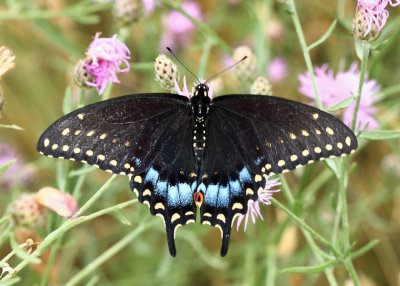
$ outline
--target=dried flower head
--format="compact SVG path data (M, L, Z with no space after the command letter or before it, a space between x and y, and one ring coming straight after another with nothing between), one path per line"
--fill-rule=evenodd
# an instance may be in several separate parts
M120 26L128 26L135 22L139 20L141 13L140 1L138 0L116 0L113 9L113 16L114 18Z
M59 215L63 217L71 217L78 211L78 205L75 199L69 194L54 188L46 187L41 189L36 193L24 193L15 198L15 199L11 204L8 211L16 225L32 228L42 226L44 225L47 213L46 208L54 211Z
M94 77L93 81L87 81L86 85L96 87L96 88L100 96L104 91L108 82L119 83L117 73L125 72L129 72L130 66L128 61L130 58L130 52L126 45L117 39L116 33L112 38L100 38L100 34L97 34L87 51L87 58L85 61L85 67L88 73ZM125 65L125 68L120 68L121 64Z
M95 76L88 72L86 65L87 60L79 60L74 69L73 79L75 83L79 88L92 87L92 85L88 85L87 83L89 82L94 84L95 82Z
M0 46L0 78L9 70L13 68L15 65L15 56L13 55L13 51L9 48L4 46Z
M264 77L258 77L251 86L250 91L251 94L268 95L272 95L272 88L268 80Z
M357 68L357 64L353 62L348 71L339 71L334 77L334 72L328 68L327 64L315 68L315 79L321 101L325 106L329 107L333 106L354 94L357 94L357 91L360 73ZM357 128L361 129L370 130L378 128L379 124L373 116L377 112L373 105L377 100L376 94L381 88L379 84L374 80L369 80L366 75L362 92L360 105L357 118ZM306 72L298 76L300 83L299 92L308 97L314 99L315 97L311 79L308 72ZM354 101L350 106L345 109L343 113L343 120L346 125L350 127L351 126L355 105ZM332 86L336 87L333 90Z
M245 82L250 80L251 81L254 79L258 72L258 68L255 56L250 48L246 46L240 46L234 50L233 57L234 62L238 62L244 58L245 57L247 57L244 61L234 67L234 72L238 79Z
M180 76L176 65L172 62L170 58L163 54L161 54L156 58L155 63L155 72L156 80L160 85L162 87L166 89L172 90L175 86L175 82L178 82Z
M263 221L263 217L260 211L259 203L264 204L262 205L267 205L271 204L272 195L281 190L271 190L271 188L275 187L280 185L279 178L274 179L270 181L268 176L266 176L266 184L263 190L258 192L258 197L257 201L249 201L247 213L238 217L237 226L238 231L241 223L245 218L244 227L244 231L246 231L248 220L251 215L252 222L255 224L257 216Z
M43 226L45 222L46 216L46 212L44 208L40 205L36 198L35 194L23 193L17 197L12 203L9 208L9 213L16 225L21 226L32 228Z

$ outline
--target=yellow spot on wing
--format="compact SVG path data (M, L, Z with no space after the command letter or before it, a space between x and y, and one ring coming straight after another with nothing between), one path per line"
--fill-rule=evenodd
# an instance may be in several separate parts
M232 210L239 209L243 209L243 205L242 204L237 202L238 203L234 203L232 207Z
M81 149L77 147L78 148L74 148L74 150L73 150L75 154L77 154L81 152Z
M63 151L65 152L69 150L69 146L68 145L64 145L62 148Z
M259 175L256 175L255 178L255 182L260 182L262 179L263 178Z
M48 147L48 146L50 142L50 141L47 137L44 141L44 146L47 147Z
M63 136L67 135L70 131L70 130L71 129L67 128L63 130L62 133Z
M268 171L269 170L272 168L271 164L266 164L265 167Z
M92 136L95 132L96 131L92 130L91 131L87 133L88 138L89 137Z
M334 148L333 147L331 144L327 144L326 147L327 150L330 151Z
M254 193L254 192L251 188L247 188L246 191L246 195L253 195Z
M314 112L313 117L315 120L318 119L319 116L318 113L315 113Z
M160 202L156 204L154 208L156 209L160 209L165 210L165 208L163 204L163 203Z
M77 135L79 135L81 132L81 130L76 130L74 134Z
M91 156L93 155L93 151L92 150L88 150L87 152L86 150L86 155Z
M58 148L58 144L53 144L52 146L52 150L56 150Z
M138 175L139 176L135 176L134 181L138 183L142 183L142 177Z
M291 161L296 161L298 158L298 156L296 155L292 155L290 158Z
M334 135L334 131L329 127L327 127L326 130L328 134L333 135Z
M111 160L110 163L110 165L117 166L117 161L115 160Z
M302 135L306 137L310 135L309 134L306 130L302 130Z
M81 120L83 120L84 116L82 113L78 114L77 117Z
M102 161L106 160L105 159L105 156L101 154L97 156L98 159Z
M281 167L285 165L286 164L284 160L279 160L278 162L278 166Z
M144 196L151 196L151 191L149 189L145 189L147 190L144 190L143 195Z
M290 138L294 140L295 138L296 140L296 135L292 133L290 133Z
M223 223L226 223L226 219L224 214L218 214L217 217L217 219L221 220Z
M346 145L350 146L351 144L351 139L348 135L345 140Z
M106 132L105 134L104 132L99 138L102 140L106 138L107 136Z
M310 154L308 150L303 150L302 153L303 156L305 157L309 155Z
M343 144L340 142L338 142L337 145L338 148L341 149L343 148Z
M321 153L321 151L322 151L320 147L315 147L314 150L316 153Z
M130 164L129 163L125 163L124 166L124 168L129 169L130 168Z

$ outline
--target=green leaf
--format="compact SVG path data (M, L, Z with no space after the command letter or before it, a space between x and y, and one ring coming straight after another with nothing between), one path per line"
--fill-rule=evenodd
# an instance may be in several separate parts
M21 278L17 277L13 277L13 278L3 281L0 282L0 286L10 286L15 284L19 282L20 282Z
M314 266L296 267L292 267L286 268L281 271L284 273L300 273L307 274L314 273L318 273L322 272L326 269L338 263L338 261L336 260L331 260L327 262L319 265Z
M4 224L5 223L10 220L11 217L9 216L11 215L7 215L1 218L0 219L0 226Z
M363 56L363 51L364 47L362 42L359 40L355 38L354 39L355 45L355 49L357 57L361 60L362 60Z
M400 130L375 130L371 131L364 131L360 133L359 137L362 138L372 140L381 140L396 139L400 138Z
M12 250L16 252L15 253L20 259L25 260L31 263L38 264L42 263L41 262L41 260L37 257L33 256L29 254L23 249L20 246L16 240L14 234L10 234L10 242Z
M330 108L329 109L328 111L330 112L334 112L339 110L347 108L356 98L354 95L352 95L341 101L337 104Z
M71 96L71 89L69 85L65 90L64 96L62 109L63 113L63 114L67 114L71 112L72 111Z
M124 215L123 214L120 210L115 210L114 215L122 224L131 226L132 224L130 220Z
M337 19L335 19L332 23L328 29L321 38L316 41L307 47L309 51L314 48L321 44L327 40L334 30L336 26L337 22Z
M15 159L14 159L10 161L1 166L0 167L0 175L6 171L15 161Z
M324 161L326 164L336 176L337 177L341 176L340 175L340 167L338 163L338 160L334 159L325 159Z

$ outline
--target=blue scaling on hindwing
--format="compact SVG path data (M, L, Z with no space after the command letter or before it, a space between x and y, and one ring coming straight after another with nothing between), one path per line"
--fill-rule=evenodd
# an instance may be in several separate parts
M239 173L239 178L242 183L246 182L250 182L252 181L250 173L248 171L247 167L244 166L242 170Z
M205 193L205 199L204 197L205 202L209 204L211 206L215 207L217 204L218 193L219 185L215 184L209 184Z
M235 181L230 180L229 182L230 190L232 196L240 196L242 191L242 189L238 180L233 180Z
M221 185L219 187L217 203L217 207L228 207L229 205L229 199L230 195L229 190L229 186L225 186Z
M187 183L179 183L178 186L179 193L182 205L189 205L193 203L193 193L189 184Z
M178 187L175 185L168 185L168 200L167 198L168 205L174 207L178 205L180 200L179 196Z
M155 194L156 194L162 197L166 197L167 191L167 181L158 180L155 186L155 191L154 189Z
M150 182L155 186L157 181L159 177L159 173L160 172L156 171L152 166L148 171L145 178L144 183Z

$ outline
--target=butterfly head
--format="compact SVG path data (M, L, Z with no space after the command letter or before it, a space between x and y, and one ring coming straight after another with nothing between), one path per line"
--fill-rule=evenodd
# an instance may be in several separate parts
M203 98L208 97L209 87L204 83L200 83L195 87L194 96L195 97Z

